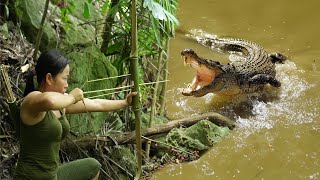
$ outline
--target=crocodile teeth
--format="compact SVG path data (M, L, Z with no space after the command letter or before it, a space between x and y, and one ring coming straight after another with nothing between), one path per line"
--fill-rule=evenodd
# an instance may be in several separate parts
M199 67L199 63L198 63L194 61L189 65L194 68L198 68Z

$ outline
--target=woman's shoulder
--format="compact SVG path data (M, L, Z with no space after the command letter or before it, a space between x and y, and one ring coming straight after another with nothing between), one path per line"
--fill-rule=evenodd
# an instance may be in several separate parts
M21 102L21 106L25 106L26 105L31 101L34 99L38 98L38 94L39 95L42 93L39 91L34 91L32 92L31 92L27 95L25 96Z
M39 98L45 98L47 93L45 92L37 91L33 91L31 92L26 96L25 97L25 101L31 100L34 99L39 100Z
M43 93L39 91L34 91L32 92L31 92L26 96L24 98L22 102L21 101L20 112L20 116L24 124L29 125L33 125L38 122L44 117L45 113L38 110L39 105L35 102L39 101L39 95Z
M42 94L42 92L38 91L33 91L29 93L25 98L37 96L36 95Z

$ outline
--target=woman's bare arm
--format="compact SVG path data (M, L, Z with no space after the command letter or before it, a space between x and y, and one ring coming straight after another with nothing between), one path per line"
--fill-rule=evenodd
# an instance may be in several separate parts
M22 120L25 124L32 125L42 120L44 116L46 111L53 110L61 110L77 102L82 99L83 99L83 91L77 88L72 91L71 91L69 95L65 95L57 92L46 92L34 91L28 94L23 101L21 105L20 115L21 115Z
M130 105L132 101L132 97L136 95L137 93L135 92L131 92L133 93L129 93L125 100L117 100L97 99L92 99L84 98L83 101L80 101L67 107L66 109L66 113L69 114L81 113L90 112L108 112L118 110L126 107Z

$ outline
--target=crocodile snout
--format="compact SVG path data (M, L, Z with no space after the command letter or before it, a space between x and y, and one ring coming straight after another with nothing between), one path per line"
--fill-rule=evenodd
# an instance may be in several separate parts
M196 53L191 49L184 49L181 53L182 56L189 55L196 55Z

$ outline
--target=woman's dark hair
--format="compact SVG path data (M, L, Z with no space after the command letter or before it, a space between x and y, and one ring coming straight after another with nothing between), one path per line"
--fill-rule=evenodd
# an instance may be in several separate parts
M33 79L36 74L38 84L40 85L40 84L45 78L47 73L49 73L54 77L58 74L62 72L67 65L69 64L69 60L64 57L60 52L54 49L52 49L41 54L37 61L37 63L34 70L31 71L27 76L26 83L26 87L24 92L24 96L35 90L34 80Z

